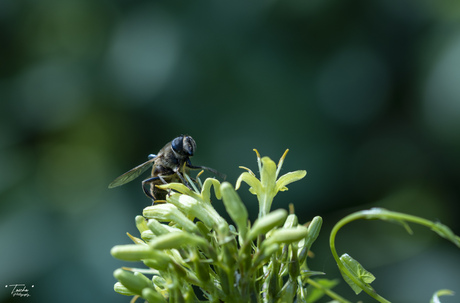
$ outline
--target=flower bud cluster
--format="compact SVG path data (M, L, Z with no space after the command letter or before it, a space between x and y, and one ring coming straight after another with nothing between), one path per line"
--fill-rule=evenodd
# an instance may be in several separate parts
M125 268L115 270L114 277L118 280L113 289L122 295L135 296L149 302L300 302L306 302L306 281L314 272L310 271L307 265L308 251L320 232L322 221L321 217L315 217L307 227L299 224L296 215L281 209L270 212L271 205L274 197L279 191L287 190L287 185L304 177L306 171L297 171L278 177L286 152L277 165L267 157L261 158L257 152L260 174L260 180L249 170L241 175L237 182L237 189L243 181L249 184L251 193L257 196L260 208L258 219L252 225L248 219L248 211L232 185L227 182L221 183L215 179L207 178L201 186L201 192L196 192L179 183L171 183L157 186L171 191L166 203L146 207L143 211L143 216L136 216L135 222L140 234L140 238L129 235L134 244L118 245L112 248L111 253L115 258L126 261L140 261L149 269ZM216 199L221 200L233 224L226 221L211 204L211 188Z

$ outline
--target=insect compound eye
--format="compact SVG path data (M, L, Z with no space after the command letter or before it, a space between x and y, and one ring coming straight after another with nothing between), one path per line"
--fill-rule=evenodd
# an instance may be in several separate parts
M174 139L171 144L173 150L177 153L182 154L183 150L183 136L181 136Z
M192 137L190 136L184 136L183 141L183 152L188 156L193 156L194 153L196 149L196 143Z

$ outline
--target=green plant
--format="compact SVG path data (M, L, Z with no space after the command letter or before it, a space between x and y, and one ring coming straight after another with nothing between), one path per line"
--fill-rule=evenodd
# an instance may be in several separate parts
M311 222L303 225L299 223L292 206L290 213L283 209L270 211L273 200L279 191L287 190L287 185L303 178L307 173L301 170L288 173L278 177L287 152L284 153L277 166L269 157L261 157L256 150L260 179L249 169L241 174L236 183L237 190L243 181L250 186L249 191L257 196L259 204L259 217L252 225L249 221L247 209L230 183L208 178L202 184L198 177L196 184L190 180L193 190L180 183L163 184L158 187L171 191L166 203L146 207L143 211L143 216L137 216L135 220L141 238L127 234L135 244L114 246L110 253L116 258L127 261L140 261L149 268L123 268L115 270L114 275L118 281L114 287L116 292L134 297L133 301L140 297L149 302L314 302L326 295L337 302L350 302L331 290L339 280L320 279L316 276L325 274L308 268L308 257L310 249L319 234L322 223L321 217L314 217ZM345 224L357 219L379 219L400 223L409 230L406 221L427 225L440 235L460 246L459 237L454 235L446 226L415 217L379 209L373 209L350 215L339 222L331 233L330 244L333 255L345 280L358 294L362 289L380 302L389 302L377 294L369 285L374 277L357 262L346 254L339 258L336 252L334 240L338 230ZM211 203L211 189L217 199L223 201L226 210L235 225L230 224L218 214ZM433 302L438 302L438 296L452 293L443 289L433 296Z

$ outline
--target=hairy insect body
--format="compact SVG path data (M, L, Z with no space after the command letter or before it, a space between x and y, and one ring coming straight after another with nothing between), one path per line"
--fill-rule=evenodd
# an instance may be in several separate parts
M167 192L156 187L156 185L174 182L181 182L190 187L187 181L185 180L184 175L188 173L189 169L200 169L207 170L215 174L220 175L218 172L211 168L200 166L193 166L190 161L190 158L194 153L196 149L196 144L194 140L191 136L185 136L183 135L176 138L167 144L159 151L157 155L150 155L149 160L125 173L110 183L109 188L116 187L128 183L135 179L144 172L152 165L151 177L142 181L142 187L145 194L154 201L159 200L165 200Z

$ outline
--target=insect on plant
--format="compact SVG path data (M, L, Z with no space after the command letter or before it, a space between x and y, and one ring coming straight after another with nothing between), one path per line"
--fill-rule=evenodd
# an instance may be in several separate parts
M181 182L190 188L190 184L186 180L184 176L191 169L199 169L208 171L225 179L225 176L211 168L203 166L193 166L189 158L194 155L196 148L196 141L190 136L182 135L177 137L160 149L157 155L152 154L148 156L149 160L135 167L117 178L109 184L109 188L117 187L132 181L138 177L152 166L151 177L142 181L142 188L147 197L151 198L154 202L158 200L165 200L167 191L159 189L155 186L161 184L167 184L173 182Z

